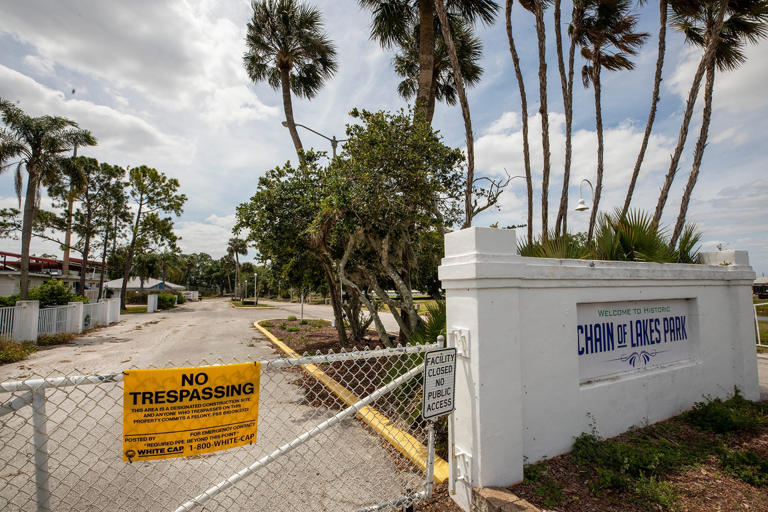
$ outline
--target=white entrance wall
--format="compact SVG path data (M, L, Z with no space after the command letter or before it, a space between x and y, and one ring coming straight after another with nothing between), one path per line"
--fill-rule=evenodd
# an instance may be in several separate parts
M731 396L736 386L747 399L759 399L751 292L754 275L744 251L725 251L703 258L712 265L695 265L528 258L517 256L515 231L486 228L470 228L445 235L445 255L438 273L446 292L449 347L459 345L456 380L456 408L452 421L451 487L454 498L464 510L469 510L472 487L509 485L523 480L523 465L570 451L574 437L596 426L601 436L611 437L630 428L663 420L684 411L707 395L715 397ZM581 378L577 339L577 304L618 302L686 299L690 358L646 369L635 369L594 380ZM459 334L468 342L463 348Z

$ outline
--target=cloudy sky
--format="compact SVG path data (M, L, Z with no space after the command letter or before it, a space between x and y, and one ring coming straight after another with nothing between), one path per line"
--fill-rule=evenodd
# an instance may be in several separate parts
M243 69L244 36L251 9L247 0L136 0L129 2L98 0L0 2L0 96L16 102L31 115L50 113L67 116L93 132L100 141L87 155L124 166L149 165L179 179L189 200L177 225L183 251L223 255L234 219L234 207L254 193L257 178L267 169L296 158L283 120L280 94L265 84L252 84ZM746 249L758 274L768 272L768 163L767 42L748 50L749 61L738 71L718 75L709 144L688 217L704 232L705 248ZM324 133L342 138L352 107L393 110L406 105L396 92L398 80L391 68L392 55L368 39L370 16L353 0L315 0L324 14L327 31L338 47L340 70L313 101L294 100L296 120ZM484 45L484 80L470 92L478 172L488 175L523 174L519 99L502 18L492 26L477 29ZM641 13L641 29L652 33L632 72L604 73L605 187L601 210L621 205L645 125L655 62L656 7L651 1ZM668 50L659 116L632 207L653 209L674 146L684 103L699 54L686 46L674 31L668 36ZM576 205L579 180L596 176L593 93L576 84L573 173L570 209ZM532 15L517 9L513 17L531 111L538 111L537 59ZM552 127L553 169L550 198L556 209L562 184L563 111L556 65L550 61L549 107ZM517 179L502 196L501 211L490 211L478 219L477 225L524 223L526 215L524 180ZM690 167L699 124L695 121L663 221L673 225ZM463 127L459 108L440 105L433 121L450 145L463 147ZM11 173L0 176L0 206L16 206ZM531 118L533 170L540 176L540 120ZM568 224L572 230L585 230L588 215L571 211ZM326 140L302 131L303 144L330 151ZM19 251L18 241L0 240L0 249ZM37 244L32 252L55 252L55 248Z

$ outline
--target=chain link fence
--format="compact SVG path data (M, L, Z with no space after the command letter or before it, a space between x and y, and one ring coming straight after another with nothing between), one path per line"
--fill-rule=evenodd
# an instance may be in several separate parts
M257 442L251 445L198 456L128 464L121 459L123 388L123 372L96 376L30 375L22 381L0 383L0 511L53 510L163 511L168 510L228 510L298 511L383 510L401 507L431 493L434 441L431 425L421 419L423 353L439 345L420 346L262 361ZM218 360L164 365L168 368L239 362Z

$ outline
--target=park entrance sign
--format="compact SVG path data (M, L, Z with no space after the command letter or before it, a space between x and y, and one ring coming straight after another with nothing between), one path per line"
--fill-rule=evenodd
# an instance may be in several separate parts
M456 348L446 348L425 353L423 396L423 406L422 415L424 419L428 419L449 414L455 409L455 382Z
M660 367L691 359L692 327L690 320L691 299L671 299L651 301L636 301L605 303L583 303L577 305L576 348L579 360L580 378L581 383L615 375Z

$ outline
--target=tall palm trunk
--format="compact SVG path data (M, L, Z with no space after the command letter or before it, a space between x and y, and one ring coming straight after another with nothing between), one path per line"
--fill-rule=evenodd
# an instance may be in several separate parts
M434 14L433 0L419 0L419 69L418 84L416 98L416 113L424 116L424 119L431 123L432 115L434 111L434 104L432 105L431 114L429 106L433 80L434 60L435 43Z
M660 193L652 223L653 228L658 227L671 186L674 180L687 137L690 122L695 104L704 74L710 62L714 61L717 47L720 39L719 35L722 28L725 15L729 2L722 1L720 11L713 27L708 31L706 49L698 65L688 97L685 111L677 143L664 184Z
M293 114L291 93L290 88L290 81L289 68L284 66L280 68L283 102L287 125L296 151L300 155L303 150L303 148L295 123Z
M102 252L101 265L98 293L98 300L102 299L105 276L105 270L109 241L109 228L107 223L107 227L105 227L103 248Z
M86 212L86 218L84 242L79 283L79 291L81 296L85 297L85 286L88 260L90 248L92 212L89 205ZM88 192L86 189L86 195L85 197L86 203L90 205Z
M670 242L670 246L674 248L681 233L684 225L688 207L693 190L696 184L699 172L707 142L708 133L708 129L711 119L713 91L715 79L715 62L713 61L708 64L706 74L706 78L703 115L699 138L696 145L692 169L681 202L680 211L677 220Z
M543 10L543 0L535 0L535 8L536 28L538 44L539 67L538 76L539 80L540 112L542 128L542 141L543 157L542 180L542 240L546 241L548 237L548 193L550 173L550 162L549 125L547 101L547 75L546 52L546 39Z
M133 230L131 243L128 249L123 269L123 280L121 288L121 309L126 309L127 284L130 276L131 267L138 235L143 205L143 194L141 194L139 198L139 206L136 219ZM142 282L142 289L143 287L143 280Z
M35 168L28 165L28 180L23 214L22 229L22 251L20 277L20 296L21 300L27 300L29 291L29 268L30 246L32 233L32 229L35 219L36 211L35 204L38 179Z
M662 79L662 73L665 55L665 45L667 22L667 14L668 4L667 0L660 0L658 53L654 78L654 88L653 88L651 105L642 143L634 168L623 207L621 217L626 216L631 202L637 180L647 148L655 119L658 104L660 97L660 87Z
M596 46L593 51L594 52L595 60L593 71L593 86L595 102L595 108L596 130L598 143L597 164L597 176L595 190L595 195L591 212L588 233L588 242L592 240L596 218L602 191L603 171L603 155L604 151L603 138L603 131L601 105L601 85L600 81L601 65L599 57L598 49Z
M69 275L70 259L71 234L72 232L73 211L74 203L74 188L71 182L67 199L67 211L65 235L65 240L63 256L62 275L65 277ZM77 158L77 146L75 143L73 150L73 158Z
M555 226L555 234L565 234L567 231L567 213L572 151L571 131L572 119L572 103L569 91L572 84L572 53L568 56L571 58L569 68L570 82L566 74L563 51L561 23L561 0L555 0L554 7L554 17L558 66L560 77L566 127L566 133L564 167L563 184L559 208Z
M513 62L521 100L522 127L523 143L523 151L525 171L528 204L527 215L527 238L530 245L533 241L533 197L532 178L530 160L530 151L528 133L528 118L527 97L521 69L520 62L513 36L511 20L512 0L507 0L506 5L506 27L510 50L511 55Z
M465 189L465 221L462 227L466 228L471 226L474 210L472 199L472 190L474 182L474 146L470 112L460 66L447 17L444 0L434 0L441 27L442 34L448 51L457 91L459 97L465 128L465 134L467 146L467 175Z

